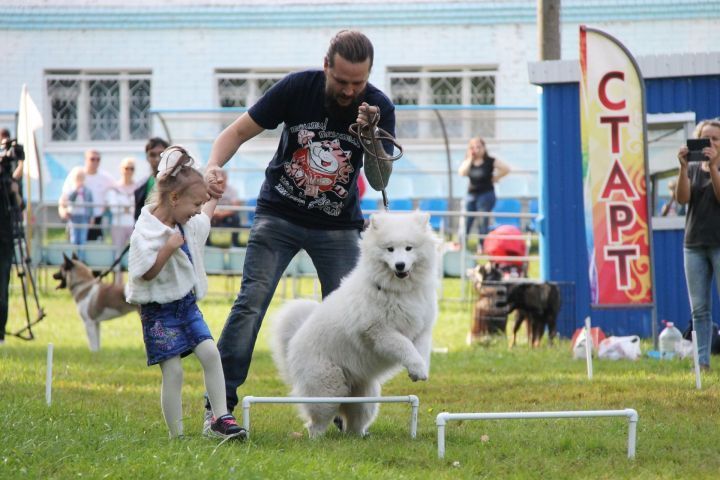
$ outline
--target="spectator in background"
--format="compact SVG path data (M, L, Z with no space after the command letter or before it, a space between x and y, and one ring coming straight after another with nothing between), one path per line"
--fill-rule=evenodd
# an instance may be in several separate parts
M111 230L112 242L116 252L116 255L121 253L129 240L133 230L134 220L134 211L135 203L134 199L135 185L133 178L135 170L135 157L125 157L120 164L120 178L112 187L108 193L108 201L112 214L112 225Z
M71 189L61 195L58 208L60 218L67 221L67 230L70 242L74 245L81 246L86 244L88 237L88 224L90 224L93 217L93 208L92 204L94 200L93 193L86 185L86 175L83 167L73 167L68 177L72 184ZM79 248L77 252L78 256L81 261L85 261L85 252L83 248Z
M145 147L146 158L150 166L150 173L147 179L140 184L134 192L135 206L134 219L137 220L143 207L147 202L150 193L154 187L161 153L170 146L168 142L161 138L157 137L153 137L148 140Z
M677 156L680 166L676 184L675 196L681 205L687 204L687 213L685 218L684 261L687 288L690 300L692 320L697 336L699 363L702 370L710 370L710 356L712 337L712 280L716 276L716 286L720 294L720 285L717 281L720 274L720 120L703 120L697 126L694 133L694 138L705 138L710 140L710 146L704 148L702 152L706 160L688 162L688 147L684 144L679 150Z
M509 166L500 160L489 155L486 148L485 141L479 136L470 139L467 149L466 155L459 169L459 175L469 177L468 194L466 198L466 212L491 212L496 204L496 196L494 186L499 180L510 172ZM481 218L480 234L487 234L489 225L489 217ZM466 222L466 234L470 233L475 217L469 216Z
M96 150L90 149L85 152L85 161L83 169L85 176L84 183L84 187L92 193L92 202L94 203L92 217L89 223L93 225L87 232L87 241L94 241L103 238L103 233L101 228L103 215L107 209L107 192L112 186L114 182L113 178L108 174L100 170L101 154ZM63 194L69 193L75 189L75 181L70 174L66 179L62 189Z
M222 197L218 202L217 206L211 220L211 227L223 227L240 228L241 224L239 211L225 208L222 206L240 206L241 203L237 197L237 192L233 187L228 184ZM231 233L231 245L235 247L240 247L239 236L239 231L236 230ZM211 236L208 236L207 245L212 245Z
M665 217L668 216L681 216L685 215L686 206L678 203L677 201L675 192L676 188L676 181L671 179L668 183L668 188L670 195L670 200L662 206L661 212L661 216Z

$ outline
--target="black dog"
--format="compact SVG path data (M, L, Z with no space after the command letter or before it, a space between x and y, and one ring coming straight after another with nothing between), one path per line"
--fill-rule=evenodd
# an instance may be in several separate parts
M539 346L546 326L549 332L549 340L551 345L556 334L557 328L557 318L561 305L561 295L557 285L549 282L541 283L522 283L509 286L507 297L508 314L515 310L516 316L511 347L515 345L517 332L524 320L528 321L528 340L533 348Z

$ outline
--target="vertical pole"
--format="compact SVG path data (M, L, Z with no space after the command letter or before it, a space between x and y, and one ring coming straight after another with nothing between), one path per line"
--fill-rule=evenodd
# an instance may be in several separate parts
M439 424L437 427L438 431L438 458L442 459L445 455L445 425L443 421L443 424Z
M561 0L538 0L537 7L537 19L539 60L558 60L561 58L560 37L560 20Z
M697 336L694 327L691 334L693 353L693 357L694 367L696 382L696 387L698 390L701 389L701 379L699 361L699 355L698 351Z
M637 429L637 417L634 416L629 418L628 443L628 458L632 460L635 456L636 447Z
M243 416L243 427L246 431L246 438L249 439L250 435L250 402L248 397L244 397L242 402Z
M592 353L592 349L593 341L591 331L591 321L589 316L585 319L586 349L586 357L587 371L588 379L592 380L593 376Z
M417 397L413 395L410 396L411 404L410 432L411 438L414 439L416 438L417 430L418 410L419 406L419 401Z
M45 392L46 402L49 407L51 404L52 382L53 349L53 344L49 342L47 353L46 376L46 388Z

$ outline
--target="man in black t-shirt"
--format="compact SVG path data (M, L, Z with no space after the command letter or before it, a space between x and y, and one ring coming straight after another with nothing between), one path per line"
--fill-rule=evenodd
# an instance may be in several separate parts
M248 243L240 292L230 312L218 343L224 369L229 410L238 403L237 389L246 379L257 334L276 287L290 261L300 249L306 250L315 265L324 297L338 287L342 278L354 268L359 254L358 239L364 221L359 205L357 180L363 161L363 148L356 136L349 132L350 125L357 122L365 132L378 126L394 136L395 126L394 105L382 92L368 82L373 60L373 45L363 33L345 30L337 33L331 42L325 58L323 70L306 71L290 74L273 86L257 103L220 134L211 151L206 178L214 197L215 169L223 166L236 152L241 145L266 129L274 129L283 122L283 131L276 151L266 170ZM390 163L382 160L372 167L382 173L382 184L386 182L391 170ZM392 145L376 142L374 147L381 157L392 153Z

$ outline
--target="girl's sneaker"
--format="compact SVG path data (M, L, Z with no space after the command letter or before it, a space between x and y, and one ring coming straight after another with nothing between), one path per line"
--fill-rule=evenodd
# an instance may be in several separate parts
M209 435L225 439L235 438L239 440L244 440L247 435L246 430L238 425L233 415L229 413L217 418L212 418Z

